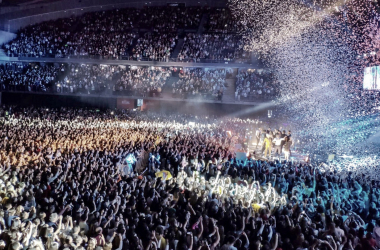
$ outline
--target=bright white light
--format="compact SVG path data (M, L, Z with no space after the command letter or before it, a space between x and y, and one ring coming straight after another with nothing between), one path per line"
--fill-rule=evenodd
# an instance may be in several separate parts
M322 83L322 86L325 87L329 85L329 82L326 82Z
M126 162L130 164L132 164L136 162L136 159L133 154L129 154L126 158Z

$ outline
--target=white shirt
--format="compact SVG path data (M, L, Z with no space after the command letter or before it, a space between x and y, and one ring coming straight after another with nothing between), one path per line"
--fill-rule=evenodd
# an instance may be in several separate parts
M281 146L281 144L284 139L285 138L274 138L273 141L274 142L276 146Z

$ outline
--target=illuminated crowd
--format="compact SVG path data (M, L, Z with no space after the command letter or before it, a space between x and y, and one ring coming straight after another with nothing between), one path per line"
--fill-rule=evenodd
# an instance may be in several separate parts
M241 38L232 30L236 25L229 10L224 8L192 7L178 7L152 7L140 9L127 8L86 13L77 17L64 18L28 26L19 30L15 39L2 46L7 56L14 57L37 57L113 59L163 61L175 60L184 61L196 61L202 59L217 61L249 60L249 53L243 51ZM175 58L171 57L177 45L180 34L186 40L183 46L178 49L182 52ZM200 27L202 18L206 18L205 27ZM205 34L196 33L199 29L204 30ZM199 47L193 44L200 42Z
M58 74L60 67L51 65L30 65L14 63L7 63L5 64L0 64L0 90L19 91L28 91L45 92L52 87L55 80Z
M249 58L249 53L244 51L242 47L242 42L241 37L235 35L215 34L205 34L201 35L199 34L189 33L184 39L184 44L178 56L179 61L204 62L231 61L237 59Z
M277 105L289 124L283 127L257 120L210 116L204 117L181 114L162 114L132 110L109 110L64 108L1 106L0 113L0 249L77 250L190 250L380 250L380 166L376 157L365 156L372 146L366 139L377 132L379 92L362 92L357 80L361 75L360 55L374 48L369 36L377 37L379 15L375 2L355 0L337 4L333 1L301 2L297 0L230 0L227 8L169 6L137 9L129 8L103 11L31 25L18 31L16 38L3 46L4 52L11 57L52 57L197 62L230 62L249 61L252 51L259 54L263 62L274 70L240 70L230 73L228 69L189 67L153 67L125 65L46 63L6 63L0 65L0 91L52 92L53 93L158 96L167 86L173 97L221 100L227 87L227 74L236 76L236 101L276 99ZM337 151L355 149L358 154L329 162L316 162L295 157L296 136L307 138L309 148L324 148L327 143Z
M19 63L6 63L0 65L0 90L5 91L16 91L39 92L67 94L79 94L84 95L93 94L116 95L132 95L146 97L157 97L161 95L166 85L168 94L178 98L199 97L205 100L222 100L224 91L227 87L226 78L226 74L232 69L216 69L164 67L147 67L123 65L79 64L72 63L54 64L47 64L31 63L27 64Z
M179 73L179 80L172 84L173 89L172 91L174 97L197 97L202 96L206 99L212 99L213 97L219 100L221 100L223 96L224 89L226 88L226 70L222 69L213 69L191 68L184 68Z
M87 109L60 109L7 107L3 106L0 112L1 121L0 134L0 191L1 195L0 216L1 248L6 249L238 249L377 249L379 236L379 180L361 175L360 169L353 173L348 171L337 172L333 165L320 165L258 160L252 158L238 159L234 148L237 143L251 142L258 143L257 159L263 147L266 153L278 154L278 148L292 151L292 132L281 129L271 129L257 120L158 114L135 111L103 111Z
M263 72L262 70L258 71L246 70L239 69L239 72L237 76L235 97L239 100L260 100L274 98L278 89L278 84L273 83L273 80L270 72Z

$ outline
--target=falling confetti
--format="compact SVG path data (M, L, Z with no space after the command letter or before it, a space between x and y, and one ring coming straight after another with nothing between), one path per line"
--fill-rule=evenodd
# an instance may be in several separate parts
M248 0L229 0L229 6L238 25L240 33L243 37L245 50L258 53L266 65L274 70L278 92L276 103L283 114L292 121L295 129L301 132L304 147L312 152L317 150L333 152L338 154L351 153L364 153L363 147L369 147L362 143L378 129L380 123L368 115L373 112L374 105L362 105L366 98L363 93L360 80L366 60L362 60L359 56L376 48L377 44L373 42L373 38L380 37L375 20L379 20L374 3L367 1L326 1L302 2L295 0L266 0L262 1Z

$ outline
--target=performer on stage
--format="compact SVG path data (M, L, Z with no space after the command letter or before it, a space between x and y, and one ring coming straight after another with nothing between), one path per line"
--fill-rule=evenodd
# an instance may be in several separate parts
M261 128L257 128L255 132L255 142L254 142L256 145L256 149L258 148L260 141Z
M266 145L265 146L264 156L266 159L267 155L269 155L268 159L272 158L271 157L272 143L272 138L271 134L266 134L266 138L264 140L264 144L262 145Z
M279 133L277 133L276 135L276 139L275 137L273 141L275 147L273 148L275 149L274 154L276 157L278 154L279 159L281 157L283 144L284 138L281 138L281 134Z
M292 144L291 136L285 136L284 140L283 151L284 149L285 159L287 161L289 161L290 155L291 153L290 148Z

